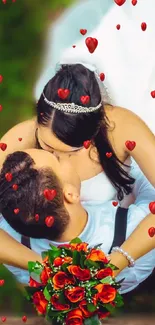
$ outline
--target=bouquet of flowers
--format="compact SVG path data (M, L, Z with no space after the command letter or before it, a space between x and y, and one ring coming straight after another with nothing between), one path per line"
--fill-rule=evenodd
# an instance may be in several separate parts
M50 249L42 254L43 260L43 264L36 262L29 262L28 267L30 275L29 287L26 288L27 293L27 297L34 305L38 313L45 316L47 320L55 324L74 325L96 325L100 324L100 320L109 316L117 307L121 307L123 304L123 299L116 289L120 288L120 281L118 284L113 275L113 271L117 268L111 264L104 253L100 250L98 246L93 248L88 248L88 244L83 242L78 237L66 245L61 245L57 247L50 245Z

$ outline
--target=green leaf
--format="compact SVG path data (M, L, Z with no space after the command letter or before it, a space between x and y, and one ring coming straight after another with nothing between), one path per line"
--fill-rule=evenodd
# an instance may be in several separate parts
M32 272L36 274L41 274L42 271L44 267L40 262L33 262L29 261L28 264L28 269L29 273L33 273Z
M115 312L116 308L117 307L115 307L110 304L105 304L104 307L112 314Z
M34 287L36 288L27 286L25 288L24 296L25 296L27 300L31 300L34 293L40 290L40 288L36 287L38 288Z
M80 252L76 251L73 251L73 265L80 265L81 256Z
M103 284L113 284L114 282L111 276L108 276L106 277L99 281Z
M63 263L65 264L62 264L61 268L64 272L68 272L67 267L71 264L67 263Z
M63 292L61 292L59 296L59 302L62 304L67 304L67 301L66 300Z
M48 255L48 251L44 251L41 253L42 259L45 259Z
M97 310L97 309L96 305L95 307L94 304L90 303L87 303L87 308L89 312L93 312Z
M92 317L84 320L84 325L100 325L101 323L97 315L96 315Z
M119 268L112 264L109 263L105 266L108 267L109 267L113 270L119 270Z
M85 268L85 266L84 262L86 258L84 254L81 254L80 263L81 268Z
M58 247L52 246L51 247L51 248L48 252L49 259L52 264L53 262L56 257L60 257L61 255L61 249L57 248ZM54 250L53 248L54 247Z
M82 243L81 239L80 238L77 238L73 239L70 243L70 244L75 243Z
M116 295L115 302L117 307L122 307L124 304L123 298L118 292Z
M44 295L47 300L50 301L51 297L51 295L48 290L46 286L43 292Z
M100 265L98 265L100 264L89 259L87 259L87 261L86 259L84 263L86 267L87 266L89 268L94 267L98 269Z

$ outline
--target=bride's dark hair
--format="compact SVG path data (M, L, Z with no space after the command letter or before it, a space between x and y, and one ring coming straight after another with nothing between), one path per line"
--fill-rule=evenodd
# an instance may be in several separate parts
M97 148L101 165L102 165L104 171L117 191L118 200L123 200L124 194L129 194L132 190L131 186L134 182L134 178L130 177L123 167L126 166L117 157L107 136L107 131L110 126L104 110L104 104L96 111L89 113L78 113L76 114L63 112L55 109L44 101L43 95L41 95L37 105L38 123L45 126L49 126L49 121L52 131L56 137L66 144L73 147L79 147L83 146L83 142L87 140L91 140ZM78 105L88 107L97 106L101 101L101 94L95 74L81 64L77 64L73 65L63 65L53 78L48 82L43 91L46 97L49 101L58 102L74 103ZM57 93L59 88L66 88L70 90L70 93L66 100L60 99ZM80 98L82 95L86 95L90 96L90 102L86 105L82 105ZM106 152L112 152L112 156L110 159L106 157Z

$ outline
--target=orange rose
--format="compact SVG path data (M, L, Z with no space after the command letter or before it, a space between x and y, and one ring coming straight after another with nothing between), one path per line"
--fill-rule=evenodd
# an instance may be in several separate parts
M38 287L43 286L41 285L43 284L39 283L30 277L29 284L30 287Z
M81 281L85 281L89 280L91 276L90 274L90 270L88 269L83 269L78 266L74 265L75 266L69 266L67 267L68 271L78 279Z
M116 295L116 289L112 287L110 286L112 285L106 284L99 284L94 288L98 290L97 299L98 299L104 303L108 303L113 301L115 299Z
M72 243L71 246L72 249L78 251L82 251L87 252L88 250L87 246L88 248L88 244L86 243Z
M53 276L53 280L54 288L56 289L65 288L63 287L67 284L74 284L74 279L70 277L68 277L66 273L61 271L60 271Z
M97 276L96 274L97 279L102 279L108 276L109 276L113 277L114 275L114 273L112 269L110 268L106 268L104 269L100 269L102 270L98 271Z
M85 292L84 288L80 287L73 287L75 288L65 290L65 294L69 301L73 303L75 303L82 300L84 298Z
M50 279L52 275L52 271L50 267L46 267L46 265L41 273L40 278L43 285L46 285L48 281L49 277Z
M66 325L82 325L83 323L83 317L82 312L81 310L77 308L78 309L75 309L71 311L67 314L66 321Z
M59 296L55 294L54 294L51 299L50 301L55 309L57 310L61 310L60 311L71 309L70 308L69 304L61 304L59 301Z
M100 250L92 249L90 253L87 257L87 259L89 259L96 262L99 261L104 263L108 263L109 262L107 258L104 253Z
M98 312L98 315L99 319L103 319L107 318L110 314L110 312Z
M79 307L81 310L83 314L83 317L88 318L93 316L94 314L94 312L89 312L87 309L87 302L88 301L84 300L80 302Z
M53 264L55 267L58 267L64 264L65 263L71 263L72 261L72 257L68 257L60 258L62 257L58 257L54 259Z
M48 302L45 298L42 292L37 292L33 294L33 302L39 314L44 314L42 315L46 314L46 308L48 304Z

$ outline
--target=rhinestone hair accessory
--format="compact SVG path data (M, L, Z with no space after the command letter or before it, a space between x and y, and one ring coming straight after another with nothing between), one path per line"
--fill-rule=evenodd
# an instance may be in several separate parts
M47 104L60 111L66 112L67 113L71 113L75 114L80 113L88 113L93 112L97 110L102 106L102 102L101 102L95 107L86 107L77 105L74 103L56 103L48 100L45 95L46 94L42 93L44 98L44 100Z

